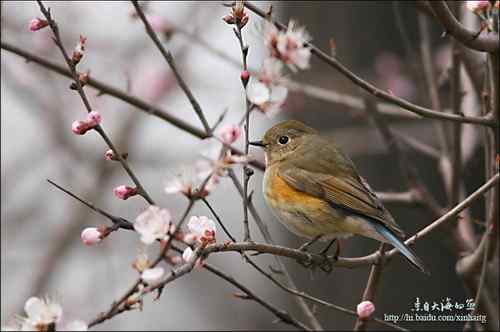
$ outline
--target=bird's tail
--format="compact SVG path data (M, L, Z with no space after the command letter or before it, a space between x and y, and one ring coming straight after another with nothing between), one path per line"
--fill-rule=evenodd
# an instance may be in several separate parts
M412 249L411 249L402 241L390 230L385 226L378 222L374 222L373 225L378 233L403 254L408 261L415 267L422 272L430 276L430 273L421 259L416 255Z

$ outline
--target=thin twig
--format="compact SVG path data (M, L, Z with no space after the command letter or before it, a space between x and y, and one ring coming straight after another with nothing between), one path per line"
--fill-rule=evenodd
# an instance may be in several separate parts
M138 15L144 24L146 31L148 35L152 40L168 64L174 75L179 85L183 91L190 102L195 112L198 116L204 128L207 135L211 135L211 129L208 123L201 107L188 86L180 74L176 66L172 55L170 51L166 50L157 36L155 32L148 21L137 0L132 0L132 4L133 4Z
M370 301L374 304L376 291L379 283L384 263L384 255L385 245L383 242L380 246L379 251L380 255L378 261L372 265L363 296L362 297L362 301ZM364 331L366 327L368 320L358 317L353 330L356 331Z
M243 181L243 191L244 193L242 198L243 202L243 211L244 241L248 241L251 240L248 218L248 185L251 175L253 175L253 171L245 164L242 171ZM243 80L241 81L245 95L245 120L244 124L245 138L245 155L248 155L249 149L249 124L251 108L251 103L246 94L246 88L249 80ZM242 71L248 71L247 62L247 58L249 46L244 44L241 21L238 19L236 23L236 28L233 29L238 40L242 57Z

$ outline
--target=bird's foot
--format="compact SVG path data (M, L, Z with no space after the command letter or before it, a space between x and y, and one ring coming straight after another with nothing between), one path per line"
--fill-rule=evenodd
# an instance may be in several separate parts
M320 234L309 240L311 241L306 242L299 247L298 250L307 252L307 249L313 244L319 240L319 239L324 235Z

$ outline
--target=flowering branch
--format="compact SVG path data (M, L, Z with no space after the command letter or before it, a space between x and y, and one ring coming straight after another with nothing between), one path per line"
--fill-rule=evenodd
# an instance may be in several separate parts
M368 92L381 99L399 106L404 109L424 117L463 123L472 123L492 127L498 127L498 123L494 121L490 116L476 117L472 117L458 116L454 114L449 114L440 112L416 105L406 100L395 96L380 89L368 82L362 79L355 74L334 57L330 56L309 42L304 43L311 48L311 53L315 55L320 59L337 70L349 79L355 84L359 86ZM245 2L245 6L250 10L262 18L266 18L266 13L250 2ZM279 22L273 21L272 23L280 30L287 30L286 26Z
M82 100L89 114L92 114L92 109L84 91L80 80L80 76L76 70L76 65L78 61L69 57L62 43L57 24L53 19L49 10L46 9L41 1L37 0L40 10L45 17L54 35L54 41L60 50L67 64L76 87L76 89ZM119 152L106 134L104 130L97 121L97 124L94 128L104 140L111 150L112 149L121 164L136 186L139 194L150 204L154 204L154 202L144 188L126 161Z
M242 66L241 81L245 95L245 120L244 124L245 134L245 147L244 149L245 155L248 155L249 149L249 125L250 113L252 109L252 105L246 93L249 77L247 62L247 58L249 49L249 46L244 44L242 33L242 29L246 24L245 18L248 21L248 17L244 11L243 1L237 1L232 10L233 12L234 25L236 26L233 30L238 40L242 57ZM253 174L253 171L246 165L243 166L243 209L244 241L248 241L251 239L248 220L248 185L250 178Z

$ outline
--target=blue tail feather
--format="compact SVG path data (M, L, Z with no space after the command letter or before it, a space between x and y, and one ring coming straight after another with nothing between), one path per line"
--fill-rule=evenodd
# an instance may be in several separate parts
M421 259L402 241L390 230L385 226L379 222L375 221L371 223L375 228L377 232L387 240L398 250L404 255L411 264L425 274L430 275L430 273Z

